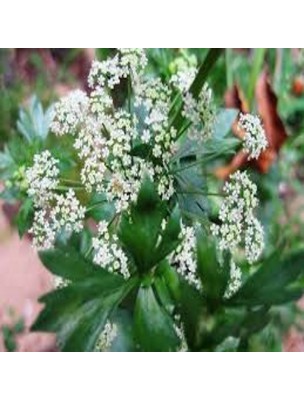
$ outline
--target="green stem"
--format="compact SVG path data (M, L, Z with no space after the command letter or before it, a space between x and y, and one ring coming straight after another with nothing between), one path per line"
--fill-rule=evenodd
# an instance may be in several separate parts
M83 186L81 182L70 179L62 178L61 181L65 183L69 183L81 186Z
M83 187L63 186L58 186L56 189L64 191L67 191L71 189L76 190L83 190Z
M88 212L98 207L102 204L106 203L106 200L105 200L98 202L94 204L86 209L86 212Z
M210 71L220 56L223 49L213 48L209 50L207 55L196 76L190 88L190 91L195 99L197 99L206 80ZM183 124L185 119L182 115L182 103L173 120L172 125L179 131Z
M226 80L227 88L229 89L233 86L234 80L233 82L233 78L232 59L232 49L227 48L225 51L225 55L226 73Z
M251 109L252 109L253 103L254 93L256 85L256 82L263 66L264 59L266 50L265 48L257 48L259 49L254 49L254 53L251 72L248 89L248 93L247 96L250 108Z
M212 196L225 197L225 195L220 193L207 192L197 191L177 191L177 193L182 194L191 194L195 195Z

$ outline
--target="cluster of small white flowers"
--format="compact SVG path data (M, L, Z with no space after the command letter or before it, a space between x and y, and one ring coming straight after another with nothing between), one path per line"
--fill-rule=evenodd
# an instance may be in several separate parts
M111 323L108 319L101 334L96 344L95 348L95 352L105 352L109 351L111 346L113 342L116 338L118 333L118 329L116 323Z
M72 188L63 194L55 193L59 185L59 170L58 166L59 161L52 157L48 150L34 156L34 164L25 171L28 187L28 195L33 199L35 212L32 226L28 233L33 234L33 246L39 249L48 249L53 247L56 238L56 234L63 228L70 232L74 231L79 232L83 227L83 220L85 216L85 208L81 206Z
M123 251L118 244L118 238L115 234L111 236L108 230L108 225L106 221L100 221L98 228L98 237L93 238L92 242L92 246L94 250L94 254L93 261L98 265L106 269L111 272L120 274L126 279L130 278L130 273L128 269L128 261L127 257Z
M211 227L211 232L219 238L219 246L221 250L228 249L232 251L241 243L245 242L245 252L247 260L251 263L255 262L259 257L264 247L263 230L259 222L254 215L254 211L258 204L258 200L256 196L257 188L255 184L251 182L246 171L242 172L238 171L230 176L229 182L226 182L223 189L225 196L226 196L221 206L219 214L219 219L223 223L219 226L214 223Z
M212 91L207 84L205 84L199 96L198 100L194 99L193 95L189 92L184 93L183 98L183 108L182 115L190 121L191 123L189 134L190 137L196 140L207 140L211 137L213 132L216 115L215 109L212 96Z
M88 78L88 83L91 88L106 88L113 89L115 85L119 84L122 78L126 78L130 76L136 81L146 66L147 64L147 60L146 55L143 49L131 48L120 48L115 56L104 61L94 61Z
M231 260L230 265L230 276L227 288L224 295L224 298L228 299L230 298L238 291L242 284L242 274L241 269L237 266L233 260Z
M181 320L181 316L178 314L177 313L174 317L174 329L178 338L180 339L180 345L178 349L176 350L179 352L186 352L188 351L188 347L186 339L183 325Z
M55 194L54 199L54 206L52 206L50 214L50 218L56 231L59 231L63 228L65 228L67 232L80 232L83 228L83 221L85 214L86 209L82 206L77 198L73 189L69 189L66 194Z
M79 90L72 91L68 96L63 98L57 103L55 105L53 112L53 117L52 122L50 127L51 131L58 135L69 134L75 134L79 125L83 122L90 105L89 99L87 95L83 91Z
M244 131L243 144L244 151L249 154L248 159L258 159L261 153L267 148L268 144L264 129L262 125L259 117L249 114L240 114L238 128Z
M245 253L246 257L250 263L254 263L260 256L264 248L264 231L262 226L258 219L250 215L247 222L247 228L245 232Z
M152 147L152 155L154 158L155 166L152 175L158 183L158 192L162 199L168 200L174 194L173 179L168 172L169 168L168 164L173 154L176 150L176 143L177 133L175 127L169 127L169 117L171 90L168 86L162 83L160 79L154 79L147 82L141 83L136 89L136 97L135 102L136 106L143 106L147 114L144 121L145 126L142 133L141 139L143 143L150 143Z
M51 153L47 150L39 154L34 155L34 161L33 166L27 169L25 173L27 181L28 187L28 195L33 198L34 202L36 206L42 206L47 203L48 203L52 196L53 196L52 191L55 190L59 182L58 177L60 172L58 166L59 161L52 157Z
M180 238L182 241L176 249L171 258L171 263L175 264L177 271L185 280L198 289L201 289L201 283L197 275L196 247L196 241L195 230L193 227L187 226L181 223L181 227Z
M39 249L49 249L53 247L57 235L63 228L67 230L67 232L80 232L83 228L83 220L85 216L85 208L81 206L79 200L77 199L74 191L71 188L66 194L59 194L53 193L49 203L45 204L43 208L39 208L35 210L33 224L29 232L29 233L33 235L33 246Z
M44 209L37 209L34 214L34 218L32 226L29 231L30 234L33 235L33 246L38 249L45 250L52 248L54 244L56 236L56 231L53 225L49 219L48 211Z
M53 284L55 289L61 289L67 287L70 283L71 282L67 279L63 278L59 276L54 276L53 279Z
M113 202L117 212L121 212L129 207L130 203L136 200L143 175L148 174L156 183L159 195L164 199L168 200L174 193L173 177L170 172L169 163L173 154L176 150L177 131L169 123L169 113L172 90L159 79L151 79L145 82L142 78L142 73L147 63L146 55L142 49L119 49L115 56L105 61L93 63L88 80L89 86L93 89L88 97L81 91L76 91L59 102L55 107L55 112L51 129L58 135L70 133L75 137L74 146L82 162L80 176L81 182L88 192L94 191L106 193L108 201ZM128 112L120 110L114 110L110 92L119 81L127 76L132 76L132 89L135 107L143 107L145 115L142 124ZM133 144L140 142L151 146L150 161L143 163L141 158L132 154Z
M193 83L195 77L197 72L197 68L192 66L192 67L185 68L181 69L175 74L171 77L170 81L173 86L178 90L183 93L188 92L192 83Z

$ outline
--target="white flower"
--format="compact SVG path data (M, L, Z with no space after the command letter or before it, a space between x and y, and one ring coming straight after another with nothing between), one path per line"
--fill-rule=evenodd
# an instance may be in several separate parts
M51 131L58 135L71 134L75 134L78 128L85 118L89 107L89 99L83 91L79 90L72 91L68 96L63 98L57 103L55 105L53 113L53 119L50 127Z
M70 281L59 276L54 276L53 279L53 284L55 289L61 289L67 287L70 283Z
M175 74L171 77L170 81L174 87L178 89L179 91L183 93L189 91L190 87L193 82L197 72L197 68L195 67L187 67L189 68L185 68L181 69Z
M228 299L230 298L238 291L242 284L242 274L241 269L237 266L233 260L231 260L230 265L230 276L227 288L226 289L224 296L224 298Z
M149 143L149 142L151 138L151 134L149 130L148 129L144 129L141 138L144 144L145 142L146 144Z
M48 214L46 210L36 210L34 216L33 224L29 232L29 233L33 235L33 246L40 250L46 250L52 248L54 244L56 236L56 230L49 218Z
M120 274L126 279L130 278L130 273L128 267L128 261L127 257L123 251L118 244L118 240L117 236L113 235L111 236L108 230L108 225L106 221L100 221L98 228L98 237L93 238L92 245L94 250L94 254L93 261L98 265L108 270L108 271Z
M195 230L193 227L187 226L182 223L181 228L180 239L182 240L180 245L176 249L170 258L170 262L176 265L177 272L188 282L194 286L198 289L201 289L201 283L197 275L196 247L196 241Z
M194 99L193 95L189 92L183 93L183 108L182 115L190 121L191 123L189 134L189 136L196 140L207 140L212 136L216 117L214 103L213 105L212 92L206 83L203 87L198 99L199 100Z
M39 154L34 155L34 165L26 170L26 177L28 184L28 195L33 198L36 207L42 206L48 202L53 196L53 192L57 187L59 182L58 177L60 172L58 166L59 161L52 157L51 153L47 150Z
M261 153L267 148L268 144L264 129L258 116L256 116L249 114L240 114L239 122L238 125L239 129L244 130L243 145L244 151L249 154L248 159L258 159Z
M83 228L83 220L85 216L85 208L81 206L79 200L77 199L74 191L71 188L66 194L54 194L49 204L45 204L44 208L35 210L33 225L29 231L33 236L33 244L36 249L49 249L53 247L57 234L63 229L70 233L74 231L79 233Z
M147 63L147 59L143 49L131 48L120 48L115 56L104 61L94 61L91 68L88 80L89 87L96 89L98 88L113 89L115 85L119 84L122 78L126 78L130 75L136 83L140 74L141 74Z
M219 238L219 246L221 250L228 249L232 251L239 245L245 242L245 252L247 260L251 263L255 262L260 256L264 246L263 234L263 230L259 222L254 216L254 211L258 204L258 200L256 196L257 188L255 184L251 182L246 171L242 172L238 171L230 176L229 182L226 182L223 189L225 197L219 212L219 218L222 223L220 226L214 225L211 226L211 233Z
M95 349L96 352L105 352L109 351L110 348L118 333L118 329L116 323L111 323L108 319L101 334L96 344Z
M85 208L82 206L77 198L73 189L69 189L67 193L63 194L55 194L55 205L51 209L50 213L50 217L56 231L60 231L60 229L65 228L67 232L80 232L83 228L83 220L85 216Z

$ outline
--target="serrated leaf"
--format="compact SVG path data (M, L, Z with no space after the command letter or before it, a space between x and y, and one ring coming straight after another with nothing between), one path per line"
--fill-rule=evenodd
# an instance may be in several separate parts
M259 305L269 305L282 304L299 298L302 294L303 290L294 285L299 277L304 274L304 251L302 250L283 259L281 259L279 254L275 254L264 262L257 270L244 284L236 294L228 301L227 305L248 305L252 306Z
M93 351L97 341L102 331L107 320L129 292L137 283L137 279L131 279L128 281L118 282L114 274L112 277L102 278L87 279L83 282L73 284L42 297L40 300L45 303L45 307L32 327L34 331L56 332L57 334L59 345L62 351Z
M40 259L46 268L55 275L56 275L71 281L77 281L95 277L102 279L109 279L114 280L118 283L123 283L123 278L118 275L113 275L104 269L91 263L89 260L87 260L72 247L67 245L39 252Z
M17 215L16 219L19 235L22 238L24 234L28 231L31 225L33 220L34 215L33 200L29 198L24 201Z
M221 303L230 277L230 258L226 252L224 255L224 259L222 265L220 264L218 259L216 245L212 238L208 238L200 232L197 238L197 265L198 271L204 290L204 295L210 307L216 307Z
M134 324L134 330L136 341L142 351L174 351L179 344L179 340L174 329L173 322L171 318L164 308L160 305L155 296L152 286L142 287L139 289L135 307Z

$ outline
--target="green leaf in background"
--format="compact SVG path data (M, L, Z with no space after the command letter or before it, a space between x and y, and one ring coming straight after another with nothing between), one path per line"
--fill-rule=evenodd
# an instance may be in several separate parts
M118 275L113 275L104 269L91 263L90 261L83 258L80 253L70 245L62 246L52 249L39 252L40 259L46 268L55 275L71 281L81 281L91 277L95 277L101 279L109 279L118 283L123 283L123 278Z
M230 257L226 252L223 256L223 261L222 266L218 260L216 246L215 242L209 237L199 232L197 240L197 261L198 271L203 287L203 292L208 305L213 308L218 306L222 301L230 276Z
M194 98L197 98L208 76L214 65L222 53L222 49L210 49L206 56L204 61L199 69L197 74L190 88L190 92L193 94ZM179 131L183 125L184 121L182 114L182 107L181 104L178 110L173 121L173 126Z
M21 206L16 218L17 227L18 227L19 236L22 238L24 234L28 231L31 226L33 220L34 214L33 202L31 198L27 198Z
M137 267L141 271L146 271L155 265L155 250L161 229L161 223L166 214L166 211L156 192L154 185L147 177L143 183L139 193L137 203L131 207L131 213L123 215L119 230L118 235L126 250L132 257Z
M131 279L128 281L118 282L117 277L109 275L107 278L103 277L87 279L83 282L72 284L67 287L60 289L42 297L40 301L45 303L45 307L32 327L32 330L37 331L53 332L57 333L58 343L62 351L93 351L97 341L102 331L107 320L131 290L137 285L137 279Z
M180 284L180 298L179 305L180 313L182 321L186 339L190 350L195 351L199 350L200 346L199 328L201 324L201 320L204 319L205 311L205 304L204 299L202 295L197 289L190 285L185 281L181 279Z
M160 305L156 298L152 286L144 287L143 286L139 289L135 307L134 324L134 330L136 341L138 344L141 351L175 351L180 343L175 331L172 319L162 305Z
M51 121L52 107L48 108L44 113L42 105L37 96L33 96L30 101L28 109L20 109L19 114L19 118L17 122L17 126L18 130L29 143L38 138L44 141L47 137Z
M278 253L263 261L262 265L258 268L256 272L251 276L248 279L236 294L227 303L231 305L246 305L250 306L263 305L271 305L282 304L299 298L303 294L303 289L295 285L298 278L304 274L304 251L301 250L282 259Z
M228 134L231 129L234 122L239 112L239 110L230 108L232 109L221 109L218 113L216 117L216 119L214 127L214 133L213 137L217 140L222 139Z
M194 167L184 169L176 173L175 178L178 203L182 213L187 217L194 218L205 221L209 206L207 197L206 195L207 191L206 180L203 174L202 169L198 166L192 166Z

